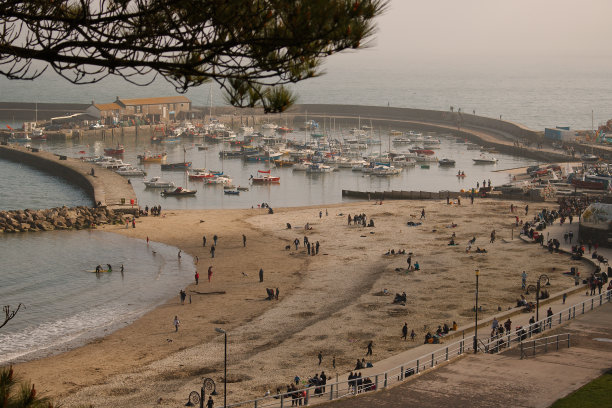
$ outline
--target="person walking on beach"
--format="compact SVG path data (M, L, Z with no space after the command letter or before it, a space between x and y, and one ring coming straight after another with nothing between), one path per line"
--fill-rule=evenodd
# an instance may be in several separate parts
M421 212L421 217L419 218L424 219L425 217L425 209L423 208Z
M319 351L318 356L318 361L319 363L317 364L321 365L323 356L322 357L322 353L323 352Z
M411 260L412 261L411 255L409 255L407 259L408 269L410 269L412 264Z
M259 273L259 281L262 282L263 282L264 276L264 272L262 268L260 268Z
M135 228L136 227L135 218L133 218L132 221L132 227Z
M243 247L246 247L246 243L247 239L245 235L243 233L242 237L243 243Z
M181 252L182 252L179 248L178 255L178 259L181 259Z
M215 256L215 251L216 249L214 245L210 247L212 248L210 250L211 256L211 258L214 258Z
M492 230L490 237L490 243L494 243L496 236L495 230Z
M525 215L528 215L528 211L529 207L527 204L525 207Z
M213 272L212 270L213 266L209 266L208 271L208 280L210 284L211 281L211 277L212 279Z
M279 288L277 287L275 291L275 300L278 300L279 296Z
M319 252L319 248L320 246L319 241L316 241L316 246L315 244L316 250L316 251L317 256Z
M196 285L198 285L199 279L199 273L197 270L195 273L195 281Z
M307 254L310 255L311 253L311 246L309 242L306 243L307 250Z
M186 298L186 292L184 290L180 290L180 300L182 305L184 305L184 302Z
M203 246L204 248L206 245L206 240L207 242L205 234L202 238Z
M175 332L178 332L179 327L180 323L180 322L177 316L175 316L173 323L175 327Z
M214 245L216 246L217 244L218 236L215 234L213 237Z
M414 341L416 336L416 332L415 334L414 329L412 329L411 331L410 338L411 336L411 341Z
M333 356L332 363L333 368L335 369L336 367L336 361L335 356Z
M366 356L372 355L372 349L373 343L371 340L367 346L367 351Z
M527 275L525 271L523 271L521 275L522 287L522 288L524 291L526 287L526 283Z
M319 217L321 220L322 216L322 211L319 211Z
M296 251L297 250L300 242L298 238L295 238L294 243Z
M406 321L402 329L402 337L406 342L407 338L408 332L407 324Z

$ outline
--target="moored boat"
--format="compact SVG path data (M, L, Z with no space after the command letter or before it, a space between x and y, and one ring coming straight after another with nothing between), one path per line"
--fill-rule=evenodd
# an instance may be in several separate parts
M161 166L161 170L177 170L184 171L190 168L192 164L192 162L182 162L178 163L174 163L162 164Z
M165 197L166 196L179 196L177 197L186 196L194 196L197 192L197 190L192 190L186 189L182 187L178 187L174 190L165 190L161 192L161 195Z
M151 154L147 152L142 155L137 156L141 164L142 163L162 163L166 161L167 157L167 153L155 154Z
M144 183L146 187L151 188L175 188L175 184L171 181L165 181L160 178L162 177L157 176L155 177L154 177L149 180L145 180Z
M123 145L118 145L114 148L105 148L104 151L105 155L110 155L108 156L117 155L121 155L125 153L125 149Z
M439 166L443 166L450 167L455 166L455 160L444 158L438 162Z
M270 174L270 170L258 170L258 174L257 177L251 177L252 182L255 183L279 183L280 181L280 176L271 176Z
M476 164L493 164L497 163L497 159L492 156L481 154L478 158L474 158L472 159L475 163Z

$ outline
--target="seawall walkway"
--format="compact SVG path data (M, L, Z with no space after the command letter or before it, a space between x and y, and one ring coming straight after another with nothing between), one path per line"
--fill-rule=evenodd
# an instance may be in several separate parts
M112 210L123 212L130 212L134 211L129 202L133 199L137 209L137 197L131 185L126 179L112 171L80 160L35 149L29 149L25 147L16 145L0 145L0 158L31 166L53 175L59 176L80 187L91 197L93 207L97 204L104 206ZM92 167L94 167L94 176L90 175Z

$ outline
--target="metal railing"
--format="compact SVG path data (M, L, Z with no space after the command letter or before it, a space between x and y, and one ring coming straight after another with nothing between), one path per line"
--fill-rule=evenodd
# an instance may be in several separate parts
M380 390L401 382L410 377L421 374L428 370L462 355L473 351L473 336L465 338L386 371L355 380L340 381L323 385L313 385L297 390L227 405L227 408L242 407L264 408L269 407L286 407L294 405L310 405L368 392ZM545 318L526 327L518 326L513 332L478 340L478 349L483 352L490 353L496 353L508 348L521 345L521 357L524 350L531 350L534 346L523 346L526 340L543 332L575 318L579 314L584 314L607 302L612 302L612 289L600 294ZM546 343L546 339L538 339L537 343L543 340L545 349L554 342ZM569 334L566 341L569 347ZM366 384L366 377L371 381ZM555 338L559 336L552 336L548 338Z
M550 336L520 343L520 351L521 359L530 356L535 356L538 348L543 350L544 353L548 352L549 348L556 351L559 350L560 346L566 345L568 349L570 346L570 333L565 333L567 334L562 334Z

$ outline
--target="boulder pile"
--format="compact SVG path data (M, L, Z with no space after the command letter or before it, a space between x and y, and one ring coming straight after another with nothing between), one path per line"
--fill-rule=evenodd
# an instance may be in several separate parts
M61 230L68 229L90 229L102 224L108 224L125 223L125 215L114 212L106 208L92 208L81 206L71 208L65 207L39 210L32 210L28 209L22 210L0 211L0 233L35 231Z

